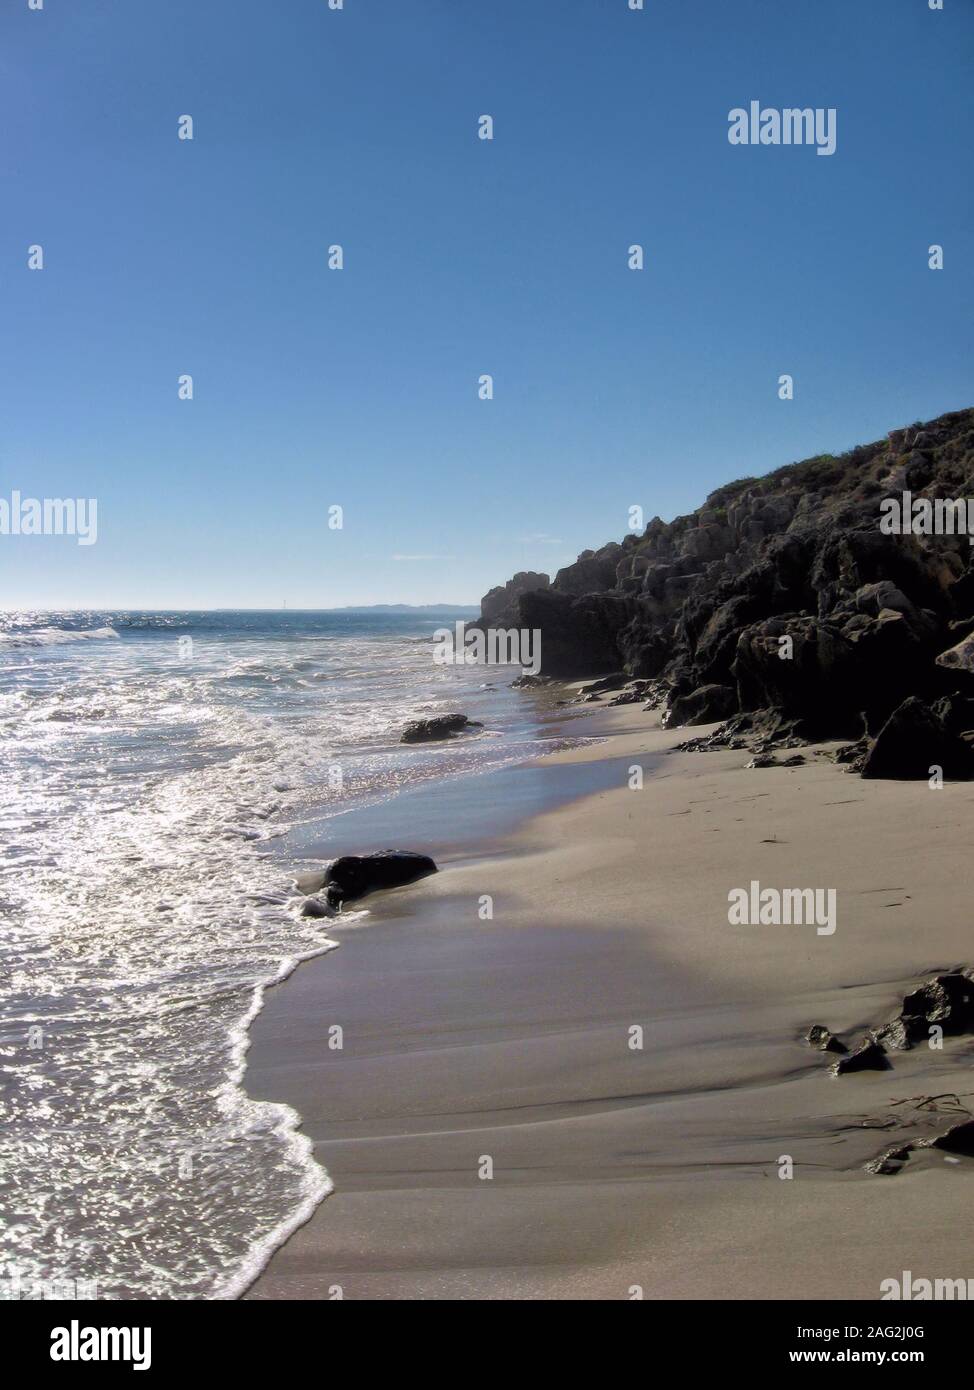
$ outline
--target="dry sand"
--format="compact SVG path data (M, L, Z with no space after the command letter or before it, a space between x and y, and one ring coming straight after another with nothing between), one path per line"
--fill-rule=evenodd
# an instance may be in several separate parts
M288 1101L300 1114L337 1189L274 1257L248 1298L352 1298L607 1298L876 1298L890 1276L974 1278L971 1160L949 1161L937 1150L914 1159L897 1176L870 1176L860 1165L899 1139L935 1133L957 1118L917 1108L910 1098L951 1091L974 1109L974 1040L892 1054L893 1070L832 1077L828 1059L800 1041L815 1021L839 1031L880 1022L915 981L936 968L974 964L969 898L974 787L863 781L820 757L797 769L745 769L749 753L665 753L687 734L663 731L638 706L597 713L588 732L607 733L606 743L556 755L545 763L623 757L648 769L642 791L620 785L535 818L483 856L448 861L439 875L372 901L364 924L334 932L343 948L300 968L269 1000L253 1031L246 1086L256 1098ZM764 886L836 888L837 931L821 937L812 926L729 926L728 891L754 879ZM341 1052L327 1045L334 1024L345 1031ZM493 920L478 916L483 894L493 895ZM783 1155L794 1161L794 1178L778 1177ZM633 1026L643 1028L642 1051L629 1046Z

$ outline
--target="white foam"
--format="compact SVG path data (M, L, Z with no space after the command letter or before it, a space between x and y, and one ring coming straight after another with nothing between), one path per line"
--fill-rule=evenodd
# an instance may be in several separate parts
M110 627L77 630L54 628L38 629L28 632L9 632L0 634L0 645L14 647L41 647L78 642L119 639L120 635L116 630Z
M252 1100L242 1087L250 1024L263 1006L266 989L308 958L336 947L327 931L356 924L366 913L346 913L336 920L301 918L291 885L301 869L269 844L281 832L420 782L530 756L526 740L512 748L493 738L418 751L397 745L402 725L425 707L456 707L458 676L433 669L419 645L383 642L363 651L360 638L301 638L301 655L337 677L304 691L293 676L294 640L194 637L192 660L180 660L176 634L145 636L102 626L78 631L51 628L0 637L5 646L52 647L51 654L0 663L0 714L6 741L0 808L5 924L0 950L0 1065L8 1064L9 1122L0 1133L0 1168L11 1177L20 1231L0 1231L0 1263L17 1256L25 1277L51 1278L52 1273L95 1278L101 1298L236 1298L250 1285L280 1246L333 1188L290 1106ZM23 1043L27 1025L42 1026L58 1043L54 1052L30 1052ZM174 1159L189 1155L194 1172L186 1189L173 1176ZM329 792L329 770L337 760L346 774L342 793ZM74 713L106 711L87 724Z

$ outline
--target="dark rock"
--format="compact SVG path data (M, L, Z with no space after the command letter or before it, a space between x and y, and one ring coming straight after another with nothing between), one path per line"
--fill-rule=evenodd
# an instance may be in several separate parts
M904 1163L908 1160L913 1149L912 1142L904 1145L890 1147L877 1157L868 1161L864 1166L866 1171L874 1174L885 1175L894 1175L901 1171Z
M644 692L641 690L625 690L612 697L607 703L611 707L627 705L641 702L644 698Z
M567 595L582 596L614 588L616 580L616 570L623 553L622 545L611 541L598 552L583 551L574 564L560 569L553 582L553 588Z
M900 1017L895 1017L877 1029L875 1035L878 1041L887 1049L898 1050L911 1050L912 1042L905 1021Z
M592 675L624 670L633 677L661 679L679 701L710 685L734 690L734 705L714 719L766 710L801 724L802 737L854 739L876 735L911 695L928 708L971 678L974 655L974 565L966 535L890 535L880 530L880 503L907 488L929 499L963 496L974 471L974 409L901 430L837 457L825 454L779 469L762 478L746 477L715 490L696 512L665 522L655 517L642 533L583 553L549 585L500 591L515 626L541 629L544 670L551 675ZM947 732L974 734L974 724Z
M332 907L341 907L344 902L354 900L379 889L386 889L410 883L437 870L435 863L429 856L409 851L383 850L363 856L341 856L328 867L327 900Z
M924 631L900 612L884 608L876 617L855 607L859 591L844 606L840 604L825 618L796 615L769 619L742 629L732 667L742 707L775 707L803 716L819 736L858 733L861 727L860 711L874 709L883 720L895 704L909 694L918 668L929 654ZM782 661L780 641L785 638L792 640L792 658Z
M836 750L832 756L832 761L838 764L849 764L856 770L860 772L869 750L869 740L864 738L854 743L844 745Z
M541 631L541 664L546 674L554 676L596 676L617 671L621 665L618 637L630 617L630 603L623 597L613 593L585 595L575 598L551 588L522 594L516 601L516 627Z
M969 741L974 725L974 696L953 693L937 700L932 706L932 710L949 734L965 738Z
M751 748L755 753L754 766L765 767L778 765L771 755L772 750L799 747L806 742L800 721L785 718L779 710L760 710L752 713L740 713L733 716L710 734L682 742L676 746L680 751L712 751L720 749Z
M648 680L642 683L644 697L649 696L643 708L648 711L658 709L665 706L669 695L669 687L661 681Z
M945 1035L959 1035L974 1032L974 977L966 971L952 971L935 976L904 996L902 1010L872 1032L875 1039L886 1048L894 1050L910 1050L914 1044L930 1041L930 1027L939 1026Z
M958 643L936 657L936 663L945 668L962 671L968 674L974 673L974 635L967 635Z
M628 678L624 672L618 671L589 683L585 688L588 693L594 693L617 690L627 684Z
M725 720L736 711L737 703L735 691L727 685L710 684L698 687L687 695L678 696L672 700L662 722L665 727L691 726Z
M835 1053L846 1053L846 1047L838 1038L834 1036L828 1028L823 1025L812 1025L806 1034L805 1039L810 1046L820 1051L827 1051Z
M832 1070L836 1076L862 1070L885 1070L890 1066L883 1047L873 1036L867 1036L853 1052L841 1058L833 1065Z
M550 579L547 573L529 571L516 573L506 584L493 588L482 598L480 616L476 627L483 629L489 627L504 628L517 626L514 604L517 598L523 593L538 589L547 589L550 585Z
M465 714L452 713L409 722L404 729L400 741L404 743L412 743L445 740L453 737L458 733L469 729L482 727L478 722L469 720Z
M956 1035L974 1031L974 980L964 972L948 972L935 977L904 997L900 1018L910 1041L928 1040L930 1026L937 1025L942 1027L945 1034Z
M967 1120L953 1126L943 1135L931 1141L930 1146L947 1152L974 1157L974 1120Z
M974 756L966 743L948 730L939 714L916 697L910 696L896 709L882 727L865 760L861 774L863 778L911 780L928 779L933 766L941 767L946 780L969 780L974 774Z
M525 673L513 680L510 684L512 688L520 688L531 689L544 687L555 683L552 677L539 674Z

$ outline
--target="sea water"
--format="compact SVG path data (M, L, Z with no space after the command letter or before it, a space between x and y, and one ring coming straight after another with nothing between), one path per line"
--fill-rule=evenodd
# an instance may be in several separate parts
M444 666L433 662L433 632L455 613L0 613L0 1298L45 1297L43 1289L78 1281L104 1299L234 1298L330 1189L292 1109L249 1099L242 1088L248 1028L267 989L304 959L332 948L327 920L301 917L292 881L303 865L287 847L310 837L327 845L329 822L357 807L420 786L525 760L550 746L529 697L509 689L512 668ZM484 732L438 745L411 747L398 742L406 720L458 709L485 723Z

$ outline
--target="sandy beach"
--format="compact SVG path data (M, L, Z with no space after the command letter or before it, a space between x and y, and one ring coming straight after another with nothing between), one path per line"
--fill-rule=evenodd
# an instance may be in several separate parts
M879 1298L881 1281L903 1272L967 1278L972 1269L956 1267L974 1229L962 1186L967 1160L920 1152L895 1177L868 1174L861 1165L894 1143L940 1132L963 1115L922 1107L923 1097L951 1091L974 1106L971 1040L891 1054L891 1070L832 1076L829 1057L802 1041L813 1022L838 1032L879 1024L925 974L973 962L966 896L974 788L860 780L809 749L804 767L748 769L746 751L669 752L687 733L665 730L638 706L599 711L580 726L606 741L545 758L540 766L618 760L619 784L535 817L481 853L445 856L438 875L372 900L364 923L333 933L343 948L307 964L271 994L253 1029L245 1084L251 1096L293 1104L336 1188L277 1254L246 1297L384 1299ZM814 925L728 925L728 892L750 883L836 889L836 931L819 936ZM627 767L646 768L642 790L629 788ZM333 1026L343 1029L341 1050L328 1046ZM493 918L481 918L483 894L493 898Z

